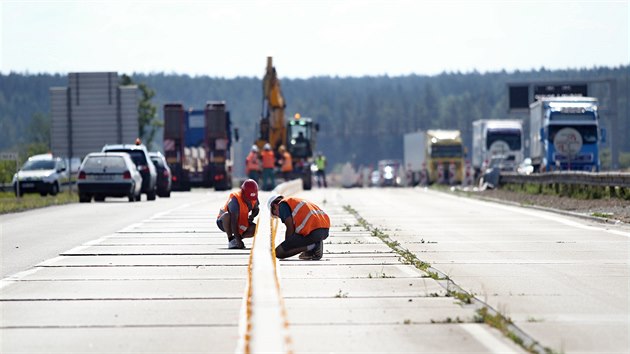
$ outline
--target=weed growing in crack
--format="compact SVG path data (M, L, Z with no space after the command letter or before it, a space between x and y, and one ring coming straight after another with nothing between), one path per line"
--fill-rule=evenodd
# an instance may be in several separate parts
M346 298L348 297L348 293L346 292L344 292L340 289L336 295L335 294L335 298Z

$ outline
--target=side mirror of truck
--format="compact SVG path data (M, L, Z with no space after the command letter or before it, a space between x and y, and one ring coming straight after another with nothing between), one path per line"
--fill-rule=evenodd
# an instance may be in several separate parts
M600 134L601 138L600 137L601 143L606 143L607 131L605 128L601 128L600 130Z
M234 128L234 138L235 142L238 142L240 138L239 136L239 132L238 128Z

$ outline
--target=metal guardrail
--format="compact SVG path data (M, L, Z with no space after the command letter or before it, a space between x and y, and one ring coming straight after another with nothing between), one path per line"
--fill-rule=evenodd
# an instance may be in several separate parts
M509 183L518 184L532 183L537 184L564 184L589 186L612 187L630 188L630 173L612 172L600 172L600 173L576 171L555 171L553 172L539 173L527 175L523 175L511 172L502 172L500 176L500 184L505 184Z

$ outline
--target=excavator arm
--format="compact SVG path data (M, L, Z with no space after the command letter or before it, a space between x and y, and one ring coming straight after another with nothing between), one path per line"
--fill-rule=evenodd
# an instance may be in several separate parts
M285 100L282 94L280 83L275 68L272 63L272 57L267 57L266 73L263 79L263 94L262 111L260 125L260 135L257 144L261 149L267 141L271 146L275 152L281 144L286 146L286 128L284 114L284 110L286 106Z

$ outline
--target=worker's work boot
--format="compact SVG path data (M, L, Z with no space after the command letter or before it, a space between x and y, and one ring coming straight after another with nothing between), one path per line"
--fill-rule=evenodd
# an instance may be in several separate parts
M313 254L311 259L314 260L320 260L323 256L323 241L324 240L320 241L312 251Z
M238 242L235 237L234 239L230 240L228 244L228 248L231 249L238 249Z
M299 259L304 260L312 260L313 256L313 251L304 251L299 255Z

